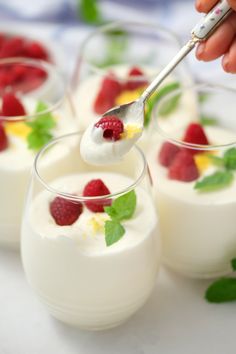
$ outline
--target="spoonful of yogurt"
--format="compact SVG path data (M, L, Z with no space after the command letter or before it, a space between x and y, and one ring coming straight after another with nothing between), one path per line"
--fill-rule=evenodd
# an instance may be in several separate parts
M146 100L155 92L157 88L163 81L185 57L193 49L197 43L207 39L232 11L226 0L221 0L192 30L190 39L180 50L167 66L162 69L157 76L145 90L137 100L129 103L118 106L109 110L96 122L91 123L85 131L81 140L80 149L82 158L89 163L97 165L109 164L120 160L133 146L141 136L144 128L144 112Z

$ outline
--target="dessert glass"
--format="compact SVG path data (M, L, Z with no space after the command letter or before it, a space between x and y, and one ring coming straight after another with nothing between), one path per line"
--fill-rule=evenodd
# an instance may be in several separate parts
M236 227L235 223L236 207L236 126L235 114L236 104L236 91L232 89L202 84L197 86L183 88L169 94L157 104L153 112L153 127L154 133L148 154L148 159L150 167L155 191L157 207L160 219L160 226L163 248L163 262L172 269L186 276L198 278L208 278L217 277L231 272L230 260L236 256ZM198 113L195 118L190 120L185 117L184 103L182 99L185 90L193 90L198 98Z
M173 57L177 53L180 48L180 42L175 34L163 27L144 23L126 22L120 22L112 23L101 27L89 35L84 42L81 49L81 55L77 67L74 100L81 129L85 129L91 121L96 120L106 111L114 106L135 100L141 93L147 85L158 73ZM146 105L145 128L148 128L150 120L152 107L162 94L177 86L182 82L188 84L192 81L185 62L182 62L171 76L164 81L160 88L160 92L149 100ZM142 139L142 148L146 149L146 144L149 139L146 129Z
M41 150L37 156L35 161L27 198L22 226L22 260L27 279L51 315L65 323L89 330L99 330L116 326L123 322L133 314L144 304L151 292L154 285L160 261L160 249L157 218L152 196L152 192L146 162L143 154L139 148L133 148L121 162L101 167L86 164L81 158L79 151L79 147L81 136L80 132L57 138ZM89 209L89 204L110 205L111 201L133 190L136 192L137 200L136 208L132 217L121 222L125 229L125 234L120 240L107 247L104 235L104 224L109 218L108 214L102 211L94 212ZM62 226L58 225L51 213L50 209L53 201L58 197L81 206L82 213L74 223ZM110 194L104 195L85 197L83 191L85 185L92 179L101 179L109 189ZM63 150L65 157L45 167L45 160L52 155L60 155Z
M72 104L69 97L64 80L54 66L42 61L18 58L0 60L0 103L1 107L0 116L1 133L3 129L8 141L6 148L1 148L0 155L0 245L12 248L18 248L20 243L20 228L23 205L30 169L36 154L40 147L54 136L62 135L63 133L75 131L77 126ZM24 109L20 108L19 105L23 105ZM18 103L14 102L17 98Z

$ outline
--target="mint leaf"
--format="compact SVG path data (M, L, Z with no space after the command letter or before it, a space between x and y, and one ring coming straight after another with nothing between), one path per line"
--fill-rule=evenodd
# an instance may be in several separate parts
M194 188L200 191L211 191L221 189L230 185L232 182L234 178L233 174L229 171L218 171L213 174L205 177L201 180L197 182L196 181Z
M200 124L204 126L213 126L218 124L218 120L215 118L202 115L200 118Z
M109 246L110 246L118 241L122 238L125 233L125 229L124 228L118 221L112 220L107 220L105 223L105 237L106 245Z
M167 116L173 112L177 107L179 103L180 97L181 99L181 94L179 94L172 97L161 105L159 110L159 114L163 117Z
M102 18L99 7L97 1L98 0L79 0L78 13L81 18L81 19L90 24L100 24L102 19Z
M234 147L230 149L225 152L224 157L224 164L227 169L232 170L236 170L236 148Z
M231 260L231 266L234 271L236 271L236 258L235 258Z
M51 140L53 137L52 133L51 135L51 130L56 126L56 122L51 112L47 112L48 108L48 106L43 102L39 101L37 104L35 111L36 116L33 120L26 123L26 124L32 128L32 131L28 134L27 138L28 146L29 149L38 150Z
M53 137L51 134L46 132L42 134L41 132L37 131L33 131L27 136L28 146L29 149L38 150L52 139Z
M151 120L151 117L153 109L156 104L161 98L180 87L180 83L178 82L173 82L168 84L167 84L159 89L159 90L150 97L146 104L145 116L144 127L148 126ZM179 97L173 104L173 100L172 102L172 106L170 103L169 105L164 113L164 116L166 112L166 115L167 115L176 108L179 100Z
M218 156L216 156L212 154L208 154L207 156L215 166L223 167L224 165L224 159Z
M134 190L131 191L117 198L112 204L112 206L104 208L105 212L114 220L119 221L130 219L133 215L136 207L136 195Z
M198 99L199 103L203 103L207 101L209 97L209 94L207 93L201 92L203 93L199 93L198 95Z
M236 278L221 278L209 286L205 294L205 298L210 302L215 303L221 303L225 302L234 301L236 300Z

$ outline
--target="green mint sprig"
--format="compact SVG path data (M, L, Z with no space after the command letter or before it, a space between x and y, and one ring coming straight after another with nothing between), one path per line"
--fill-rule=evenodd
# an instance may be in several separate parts
M196 182L194 188L197 190L205 192L210 191L218 190L228 186L233 182L234 176L232 172L225 170L227 171L218 171L214 173L211 175L205 177L201 180Z
M215 303L220 303L234 301L236 300L236 278L230 277L224 277L218 280L217 280L211 284L208 288L205 293L205 297L208 302ZM234 271L236 271L236 258L233 258L231 262L231 266Z
M205 192L209 191L218 190L229 186L233 181L235 177L232 171L236 170L236 148L233 147L229 149L224 153L223 157L219 157L212 155L208 155L210 158L213 164L222 168L218 170L211 175L207 176L200 180L195 183L194 188L199 191Z
M112 205L104 208L104 211L110 216L111 220L107 220L105 223L105 236L106 246L110 246L118 241L122 238L125 233L125 229L121 223L121 221L127 220L131 218L135 212L136 206L136 194L134 190L133 190L119 197L113 201Z
M155 93L151 96L147 102L146 107L144 125L146 127L148 126L151 120L151 117L153 109L157 102L166 95L171 92L179 88L181 83L177 82L173 82L167 84L161 88ZM179 103L180 97L180 95L175 95L162 105L162 107L159 113L164 117L166 117L176 109Z
M25 123L32 129L28 136L27 135L28 148L37 151L47 143L53 138L51 131L56 125L56 123L55 119L51 113L49 112L44 113L40 114L40 113L45 111L49 108L48 107L45 103L41 101L37 103L35 113L39 115L34 119L32 121Z
M200 124L203 126L213 126L218 125L218 121L217 118L213 117L205 116L207 115L202 115L200 118Z
M94 25L100 24L103 22L101 12L97 0L77 0L78 2L78 14L83 21L90 24L96 24Z

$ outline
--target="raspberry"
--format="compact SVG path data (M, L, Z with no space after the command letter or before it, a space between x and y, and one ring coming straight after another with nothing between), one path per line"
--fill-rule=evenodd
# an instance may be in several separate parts
M101 179L94 179L87 183L83 191L83 196L88 197L100 196L104 196L110 194L109 190ZM110 206L111 204L111 200L107 199L98 199L100 200L92 201L86 201L85 203L88 209L92 211L93 212L103 212L104 210L104 206Z
M25 111L24 107L20 101L14 94L10 93L5 93L2 97L2 115L5 116L21 116L26 115L26 111Z
M185 182L190 182L197 179L199 176L198 170L192 154L186 150L181 150L181 151L177 153L169 168L168 175L169 178L172 179Z
M36 59L48 60L48 54L46 50L41 44L36 41L33 41L26 44L24 49L25 51L25 56Z
M146 80L140 80L139 76L144 76L144 74L141 69L137 67L132 67L128 74L128 77L132 78L133 76L133 80L130 80L128 79L125 85L125 89L128 90L135 90L137 89L148 85L148 81Z
M191 123L187 128L184 136L183 141L189 143L201 145L209 145L209 143L206 135L201 125L197 123ZM199 153L204 151L201 150L197 150L191 149L190 153L194 154Z
M0 151L1 151L5 150L8 146L8 139L3 125L0 121Z
M120 139L121 135L121 134L124 130L124 126L122 121L115 116L106 116L102 118L94 125L97 128L101 127L103 130L103 137L108 140L111 140L116 141Z
M176 155L180 150L181 149L177 146L169 142L164 142L160 150L158 157L159 162L162 166L169 167Z
M50 211L51 215L54 219L57 225L63 226L67 225L71 225L78 219L81 214L83 210L83 206L82 203L76 201L72 201L61 197L56 197L50 204Z
M94 105L94 111L98 114L102 114L106 112L108 110L115 106L115 101L117 96L121 93L122 89L122 85L117 80L113 74L109 74L109 76L105 77L101 85L101 87L95 100Z
M20 56L24 56L24 40L20 37L14 36L16 37L11 37L3 42L0 52L0 58L15 57Z

